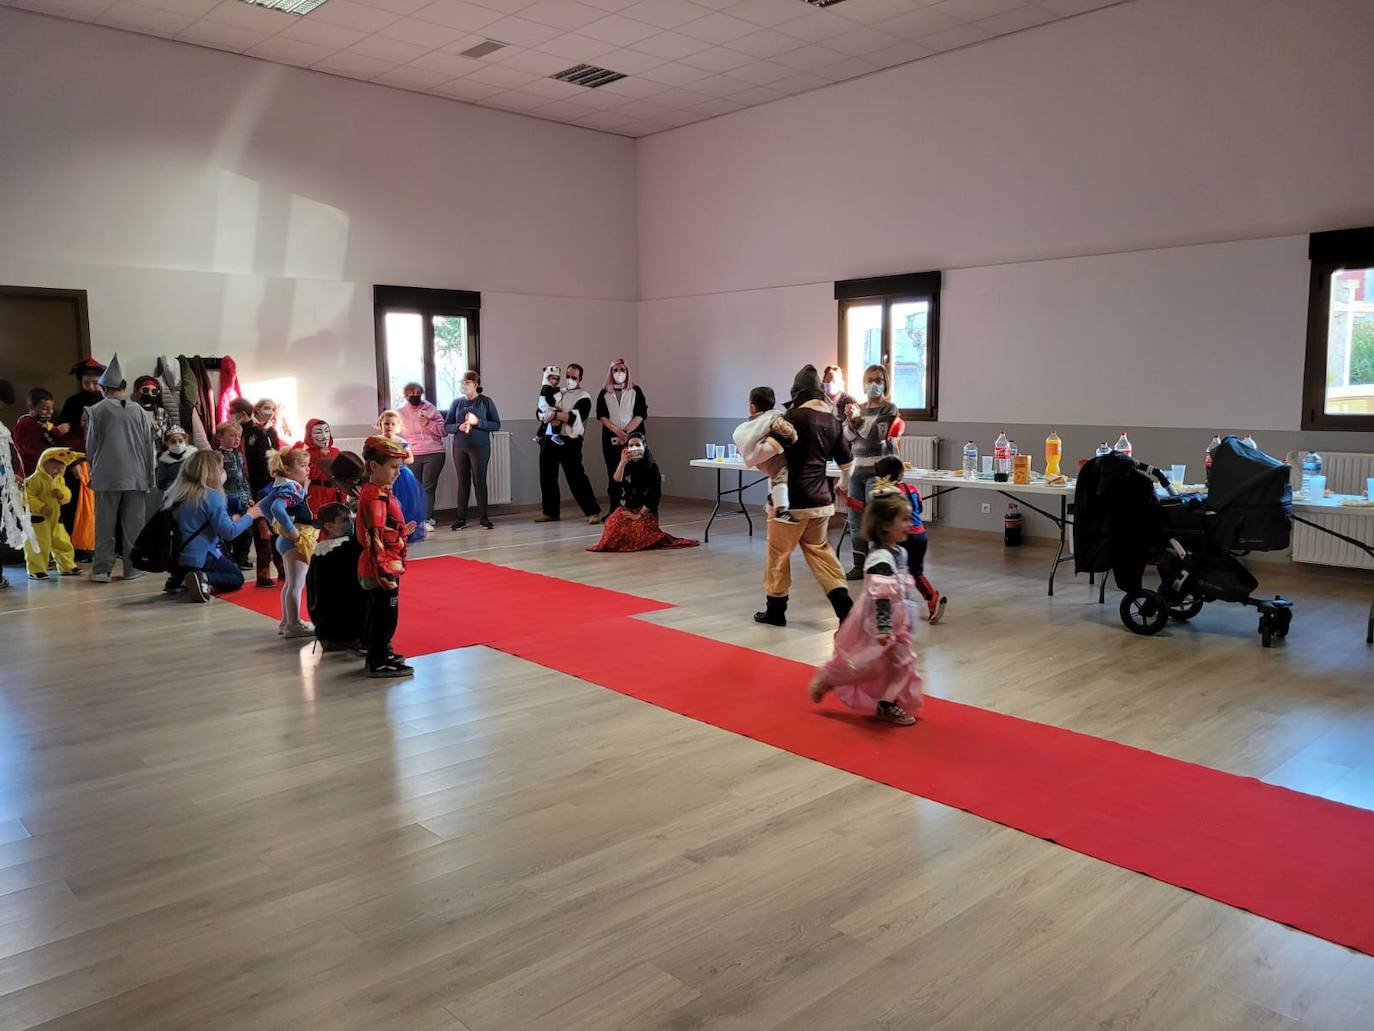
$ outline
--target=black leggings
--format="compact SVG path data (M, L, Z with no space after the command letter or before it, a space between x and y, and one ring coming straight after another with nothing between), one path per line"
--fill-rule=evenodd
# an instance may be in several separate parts
M490 456L490 444L483 448L455 446L453 451L458 479L458 521L465 522L467 518L470 494L475 486L478 515L479 520L486 520L488 497L487 473Z
M387 662L392 652L391 644L398 622L399 588L389 590L379 587L365 589L366 609L364 620L363 639L367 648L367 668L373 669Z
M602 443L603 458L607 469L609 511L613 511L621 505L623 495L622 484L616 482L614 475L619 465L623 449L614 443L612 436L603 430Z

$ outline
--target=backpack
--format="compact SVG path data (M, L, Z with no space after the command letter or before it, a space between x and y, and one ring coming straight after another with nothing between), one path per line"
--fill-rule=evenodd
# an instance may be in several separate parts
M187 543L201 533L210 524L208 519L186 542L182 541L175 513L179 505L168 508L159 508L145 524L131 550L130 558L135 568L147 572L168 573L175 569L179 558Z

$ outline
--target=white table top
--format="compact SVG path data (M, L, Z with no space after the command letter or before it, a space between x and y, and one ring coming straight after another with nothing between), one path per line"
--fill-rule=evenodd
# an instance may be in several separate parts
M1302 514L1330 515L1335 514L1374 518L1374 505L1354 506L1341 504L1343 499L1349 497L1363 498L1359 495L1338 495L1316 500L1307 500L1296 497L1291 505L1295 512Z
M906 469L903 478L905 482L933 485L939 487L988 490L1030 494L1061 495L1072 494L1076 481L1070 480L1066 485L1052 486L1039 481L1019 486L1009 481L1002 482L978 479L971 480L942 471L922 469ZM749 471L740 458L716 460L700 458L689 461L692 467L717 469L740 472ZM832 478L839 476L839 468L833 462L828 464L827 471Z

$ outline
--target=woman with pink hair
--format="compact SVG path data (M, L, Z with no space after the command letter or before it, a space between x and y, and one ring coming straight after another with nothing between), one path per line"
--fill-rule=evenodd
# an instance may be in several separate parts
M643 390L633 383L628 365L623 358L617 358L610 364L604 386L597 398L596 415L603 426L602 447L604 460L607 467L609 507L612 513L622 504L623 485L616 480L615 473L620 464L622 454L631 434L646 435L644 426L648 414L647 403Z

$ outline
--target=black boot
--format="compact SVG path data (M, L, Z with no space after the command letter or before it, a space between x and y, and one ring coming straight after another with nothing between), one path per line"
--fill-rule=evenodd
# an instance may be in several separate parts
M780 598L768 596L766 600L765 610L754 614L755 622L782 627L786 626L786 612L789 599L785 596Z
M840 587L829 592L827 597L839 621L843 623L853 606L853 601L846 588Z

